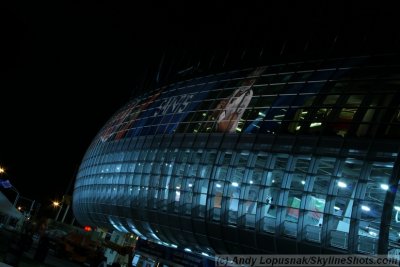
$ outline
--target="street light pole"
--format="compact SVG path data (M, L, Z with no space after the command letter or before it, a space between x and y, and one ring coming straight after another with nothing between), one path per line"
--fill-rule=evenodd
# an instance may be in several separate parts
M55 221L57 221L61 212L61 211L63 207L63 205L61 204L57 213L56 218L55 216Z

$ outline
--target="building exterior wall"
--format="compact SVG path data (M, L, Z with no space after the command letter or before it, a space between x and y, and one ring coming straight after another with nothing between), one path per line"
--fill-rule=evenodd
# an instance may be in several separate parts
M209 254L267 252L271 253L333 250L346 253L378 253L379 236L386 235L392 252L396 250L400 231L400 198L388 196L396 193L399 175L393 172L400 147L400 94L399 90L400 72L397 54L372 57L344 58L261 67L197 78L162 87L130 101L113 116L94 139L83 160L76 180L73 201L74 214L81 223L114 228L123 232L133 232L141 237L167 246L184 248Z

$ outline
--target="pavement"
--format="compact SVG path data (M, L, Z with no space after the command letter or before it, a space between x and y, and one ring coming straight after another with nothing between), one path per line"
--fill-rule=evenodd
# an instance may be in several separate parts
M49 251L43 263L34 260L34 256L37 249L33 246L26 252L20 257L18 267L83 267L83 265L63 259L61 259L52 254L52 251ZM18 233L4 229L0 229L0 267L9 267L10 265L4 263L6 257L10 256L10 249L9 251L10 246L18 237Z

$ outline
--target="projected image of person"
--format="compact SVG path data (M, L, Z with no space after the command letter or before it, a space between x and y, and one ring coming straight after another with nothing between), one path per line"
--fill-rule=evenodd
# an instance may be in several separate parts
M233 94L227 99L221 100L221 102L217 105L216 109L220 110L219 116L217 117L216 130L219 132L235 132L239 121L243 115L244 112L250 102L253 95L253 91L251 90L251 86L242 86L235 90Z
M213 117L216 118L216 132L226 132L230 133L235 132L239 122L243 115L251 100L253 96L253 92L252 87L255 82L260 74L264 71L264 68L258 68L248 76L258 76L244 81L243 81L241 85L233 92L231 96L220 101L217 105L214 112Z

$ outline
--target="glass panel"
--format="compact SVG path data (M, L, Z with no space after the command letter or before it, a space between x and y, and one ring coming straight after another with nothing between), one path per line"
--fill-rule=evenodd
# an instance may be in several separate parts
M346 159L346 160L342 167L342 171L341 176L346 178L357 179L359 178L361 170L362 164L362 162L352 159L348 158L350 159Z
M343 178L344 177L337 179L336 184L337 190L337 195L343 197L354 198L355 188L357 184L357 180L351 180L353 179Z
M251 184L261 184L262 178L264 171L260 169L253 169L255 170L251 171L250 172L248 183Z
M338 135L345 136L350 127L350 123L352 122L353 118L357 111L364 97L363 95L351 95L347 100L344 107L340 110L337 120L337 121L333 127L334 130Z
M257 156L255 164L255 168L257 168L262 169L266 167L267 162L268 158L268 154L264 153L259 153Z
M268 172L267 177L266 185L276 187L281 187L284 175L284 171L286 171L288 160L288 155L279 155L281 156L276 156L272 162L270 168L273 170Z
M256 212L258 198L259 192L259 187L255 186L247 186L245 191L244 200L246 200L244 207L244 211L242 212L246 213L255 214Z
M299 217L300 205L302 196L302 192L290 191L287 203L287 207L286 218L285 220L293 222L297 222Z
M311 212L306 212L304 218L304 223L305 227L307 225L322 226L323 220L323 214L325 206L325 195L321 195L320 194L316 195L308 195L307 197L305 209Z
M329 176L316 176L311 178L311 181L313 181L312 193L313 192L326 195L328 192L330 184L332 178Z
M212 207L217 208L221 208L222 197L223 193L223 182L214 182L213 185L213 198Z
M234 184L240 185L244 179L245 170L246 169L242 167L232 168L232 175L229 176L232 178L227 180L231 181L233 185Z
M228 210L228 223L233 224L237 224L238 212L239 206L240 188L236 186L237 187L233 187L231 184L229 187L230 191L228 199L228 203L229 207Z
M322 158L318 160L318 163L317 174L326 175L333 175L334 173L335 161L337 160L330 158Z
M306 181L306 176L305 174L293 173L294 174L290 174L291 182L290 188L294 190L303 191L305 187Z
M215 179L221 180L225 180L228 176L227 177L228 171L228 167L226 166L221 166L223 167L218 167L216 171Z

